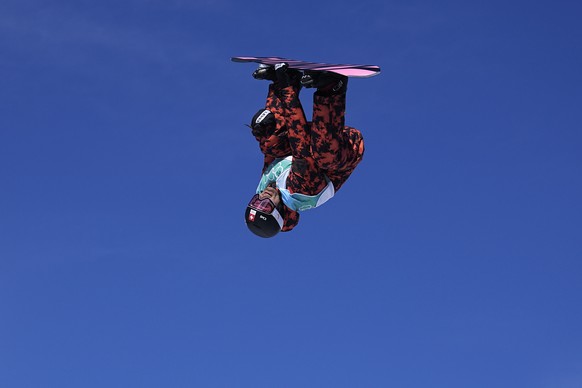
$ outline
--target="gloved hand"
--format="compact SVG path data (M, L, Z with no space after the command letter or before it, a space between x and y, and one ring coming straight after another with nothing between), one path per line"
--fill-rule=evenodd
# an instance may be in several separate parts
M262 108L258 110L256 114L253 117L249 126L251 129L252 134L256 137L264 136L268 134L275 130L276 124L276 120L274 114L270 110Z

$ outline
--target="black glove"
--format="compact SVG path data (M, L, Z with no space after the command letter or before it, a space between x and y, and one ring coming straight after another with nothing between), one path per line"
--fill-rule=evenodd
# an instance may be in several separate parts
M252 134L256 137L268 135L270 133L275 129L276 125L276 120L274 114L267 109L262 108L258 110L256 114L252 118L250 127Z

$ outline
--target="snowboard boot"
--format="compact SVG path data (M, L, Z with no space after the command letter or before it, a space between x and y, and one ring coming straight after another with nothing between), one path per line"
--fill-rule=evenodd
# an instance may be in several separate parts
M323 71L305 71L305 75L301 78L301 84L307 88L317 88L317 92L322 95L341 94L346 93L347 89L348 77L340 75L335 73Z
M252 73L253 78L260 80L265 80L276 81L276 75L274 66L264 64L260 64L256 70Z
M252 74L255 79L272 81L280 88L284 88L293 85L300 89L301 87L300 81L303 74L298 70L289 68L288 64L284 63L277 63L279 64L272 65L260 64L258 68Z
M301 71L294 69L290 69L288 63L279 63L274 66L276 78L275 84L281 88L285 88L289 86L293 86L298 89L300 89L301 85L300 81L303 75Z

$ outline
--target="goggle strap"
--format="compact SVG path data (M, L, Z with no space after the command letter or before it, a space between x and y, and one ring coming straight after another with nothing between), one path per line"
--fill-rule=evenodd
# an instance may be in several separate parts
M271 214L277 221L280 227L280 229L282 229L284 224L284 220L280 213L279 213L278 209L275 208Z

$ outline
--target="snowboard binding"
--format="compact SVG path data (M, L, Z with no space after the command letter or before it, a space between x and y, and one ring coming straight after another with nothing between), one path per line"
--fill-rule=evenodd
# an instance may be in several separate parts
M279 63L272 65L260 64L256 70L252 74L253 78L261 80L270 80L282 87L286 87L292 85L296 85L301 88L300 81L303 74L301 71L295 69L291 69L287 63Z
M299 70L289 68L288 63L278 63L274 65L260 64L256 70L252 74L253 78L260 80L267 80L272 81L282 87L286 87L290 85L298 85L308 88L317 88L317 92L324 94L341 94L347 92L347 85L348 77L326 71L312 71L307 70L303 72Z
M318 92L323 93L341 94L347 92L347 85L348 77L325 71L305 71L305 73L301 79L302 86L309 88L317 88Z
M264 64L260 64L256 70L254 71L252 75L254 79L261 80L265 80L276 81L276 75L275 71L274 66Z

